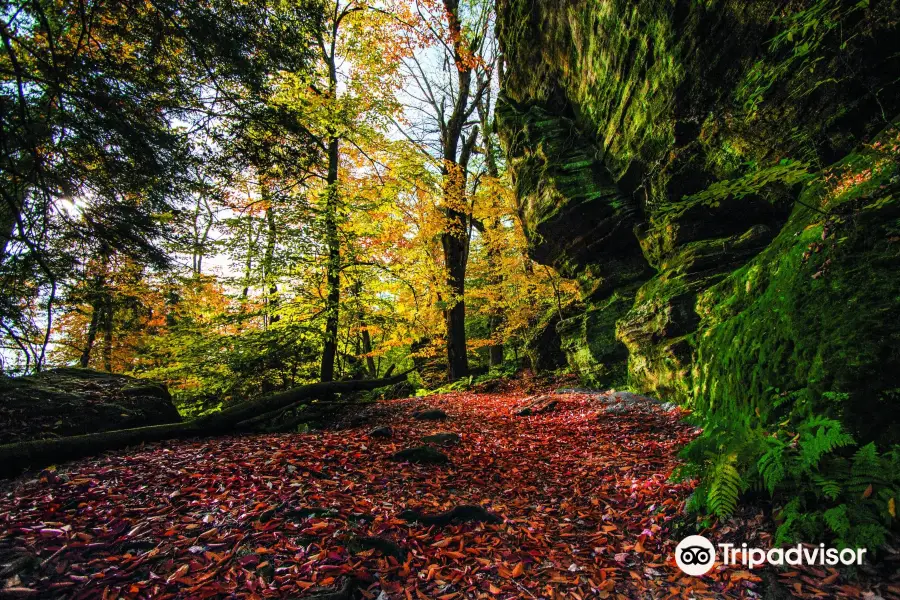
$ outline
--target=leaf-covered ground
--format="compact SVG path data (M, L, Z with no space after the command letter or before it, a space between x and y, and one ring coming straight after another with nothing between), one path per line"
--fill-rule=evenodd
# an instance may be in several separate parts
M464 393L384 402L369 407L356 425L318 433L229 437L156 445L74 463L36 477L6 484L0 497L0 563L4 564L1 597L142 598L340 598L320 593L348 588L347 583L361 581L358 597L386 599L766 597L759 576L745 570L721 567L702 579L682 575L669 556L684 532L674 530L691 487L668 482L678 448L695 433L677 414L655 405L624 405L610 412L607 398L581 393L559 394L550 410L529 416L516 416L525 394L514 391L495 394ZM814 570L783 577L792 593L808 597L861 596L834 573ZM450 462L442 465L419 465L391 460L392 453L421 444L423 436L442 431L459 433L460 442L442 447ZM430 516L462 505L478 505L502 519L502 523L453 523L443 526L409 522L400 516L409 508ZM425 406L443 409L450 417L444 421L417 420L411 415ZM394 430L391 438L373 438L371 429L386 424ZM728 537L727 525L717 532Z

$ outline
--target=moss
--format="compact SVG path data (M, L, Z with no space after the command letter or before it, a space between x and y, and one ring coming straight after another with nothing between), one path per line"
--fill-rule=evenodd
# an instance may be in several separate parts
M570 367L577 373L584 384L593 387L622 387L626 381L627 361L628 356L626 346L615 337L616 322L626 314L633 303L634 289L619 289L603 301L592 304L582 315L561 321L557 328Z
M517 104L508 100L500 105L497 112L511 168L515 174L514 186L524 227L530 243L529 252L539 262L552 265L563 274L571 278L580 277L591 271L586 281L617 277L618 263L623 259L640 257L640 251L631 233L639 209L634 201L620 193L605 167L595 156L596 149L581 134L572 119L553 115L538 106ZM600 252L612 255L617 260L594 263L587 256Z
M711 409L727 405L758 406L771 401L771 388L790 389L808 397L823 391L851 391L851 400L837 410L862 433L865 411L892 412L899 384L882 372L896 370L897 330L879 323L897 300L895 239L900 239L892 192L896 154L853 150L900 109L900 27L896 3L834 2L829 0L666 2L619 0L575 0L563 3L498 0L498 34L507 63L498 122L533 256L579 281L588 307L584 315L563 321L558 328L569 362L589 384L628 379L630 386Z
M509 66L502 90L514 102L541 105L560 115L569 110L583 133L596 144L605 167L626 196L638 191L652 212L723 179L738 179L754 171L773 167L788 157L820 168L852 150L860 135L875 133L900 106L897 79L889 75L900 70L896 9L893 3L835 2L828 0L684 2L657 2L617 0L534 3L527 0L501 0L498 4L498 32Z
M895 391L900 384L900 323L894 318L900 297L900 189L896 157L900 142L896 128L890 130L874 144L836 164L806 189L785 228L760 255L699 296L696 309L701 318L697 342L697 359L693 369L693 394L700 409L721 410L737 406L766 408L774 388L792 391L798 398L812 400L828 392L847 392L847 400L831 409L862 439L896 444L900 439L892 426L900 417Z

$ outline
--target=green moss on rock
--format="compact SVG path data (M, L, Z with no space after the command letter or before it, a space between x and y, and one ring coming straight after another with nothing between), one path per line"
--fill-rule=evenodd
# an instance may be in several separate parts
M890 441L890 425L900 420L897 309L900 305L897 140L895 128L866 145L900 109L900 9L896 2L789 0L691 2L679 0L575 0L563 3L498 0L498 33L507 64L497 119L533 257L580 281L586 306L585 314L563 320L557 327L570 365L591 385L622 384L712 410L733 406L766 409L776 388L810 400L830 391L847 392L850 398L830 408L863 439Z
M900 437L894 426L900 419L897 391L900 387L900 322L896 317L900 300L900 178L897 160L900 138L897 128L891 128L875 142L832 167L803 192L800 203L777 238L757 257L699 296L696 308L700 317L693 395L699 409L718 410L739 405L765 409L774 388L794 393L799 399L815 400L827 392L846 392L847 400L831 409L863 440L897 443Z
M579 376L584 384L594 387L621 387L626 381L628 352L624 344L616 338L615 330L617 321L625 315L633 304L634 288L618 290L605 299L590 306L583 314L561 321L557 327L569 365Z

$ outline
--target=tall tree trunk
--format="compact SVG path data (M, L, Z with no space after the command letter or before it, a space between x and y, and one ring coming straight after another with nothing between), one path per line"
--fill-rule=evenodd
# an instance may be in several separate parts
M244 269L244 287L241 295L242 303L248 299L253 266L252 259L254 242L253 235L253 220L252 216L248 215L247 242L247 254Z
M491 367L496 367L502 365L504 358L504 344L496 340L496 333L500 328L502 324L502 317L494 315L489 318L489 325L493 342L489 348L489 363Z
M337 348L340 296L340 243L337 224L338 214L338 193L339 139L331 138L328 145L328 169L325 194L324 218L326 245L328 253L326 267L326 299L325 308L326 322L324 344L320 373L322 383L334 380L335 359Z
M441 237L447 275L447 283L452 296L449 300L450 305L445 310L445 317L447 340L448 378L452 381L468 375L468 363L466 345L465 318L465 277L468 243L466 227L466 214L448 208L447 213L451 220L451 224Z
M366 356L366 362L369 376L373 378L377 376L377 369L374 358L371 354L372 348L371 338L367 324L360 318L361 335L362 339L362 348L363 352Z
M81 355L79 363L82 368L86 368L89 366L91 353L95 341L102 309L99 302L95 301L92 305L92 314L86 337L85 347Z
M102 357L104 370L108 372L112 372L112 354L113 332L113 319L114 313L112 296L110 291L106 291L103 316L104 322L104 341Z
M443 209L446 219L445 229L441 236L446 272L446 283L453 297L449 299L450 304L445 311L446 334L449 380L455 380L468 375L465 323L465 304L464 299L466 266L468 258L470 215L466 197L467 185L468 163L478 137L478 125L474 126L467 137L464 132L469 118L482 91L476 91L474 102L470 104L470 89L472 81L473 67L468 59L470 55L469 43L463 30L458 0L443 0L444 7L452 40L452 57L456 70L457 82L449 116L441 128L441 139L443 187ZM444 111L439 108L439 115Z
M267 225L267 230L266 247L264 259L264 274L268 288L267 291L267 316L266 325L279 321L279 316L275 313L278 304L277 295L277 285L274 273L274 255L277 238L277 231L274 210L270 205L266 210L265 214Z
M91 314L91 318L86 336L86 342L79 363L82 368L87 368L90 363L90 359L104 310L104 298L105 276L101 273L94 278L94 287L92 291ZM102 262L103 271L105 272L107 268L107 260L105 255Z
M477 105L481 123L486 171L489 176L495 179L499 178L499 170L496 159L494 141L492 135L495 131L494 124L491 119L490 109L491 86L484 86L485 91L479 99ZM491 220L485 223L485 241L488 246L487 259L491 285L499 287L503 282L503 274L500 267L501 259L496 243L492 243L492 237L497 231L501 225ZM495 306L489 318L489 327L492 343L489 349L489 363L492 368L503 364L504 354L504 348L503 343L498 341L499 337L498 333L504 321L503 309Z

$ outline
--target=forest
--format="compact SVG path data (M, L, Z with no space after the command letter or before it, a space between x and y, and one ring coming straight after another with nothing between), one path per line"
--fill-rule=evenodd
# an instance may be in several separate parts
M497 599L844 598L900 600L900 13L894 0L2 0L0 33L0 598L286 598L330 600Z

